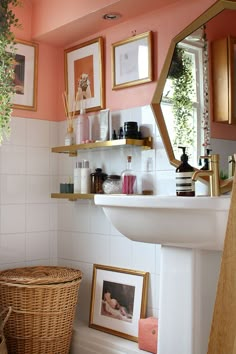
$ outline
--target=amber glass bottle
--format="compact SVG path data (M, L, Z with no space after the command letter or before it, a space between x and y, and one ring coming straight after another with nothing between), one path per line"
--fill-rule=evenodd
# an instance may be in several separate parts
M194 172L194 168L188 163L188 157L186 153L185 154L186 148L184 147L178 147L183 149L183 153L181 156L181 163L177 169L176 170L176 195L179 196L195 196L195 183L196 182L192 181L192 176Z
M101 194L103 193L103 189L102 187L103 183L106 179L107 178L107 174L103 172L101 168L96 168L94 172L90 174L90 182L91 180L90 188L90 192L93 193L97 194Z

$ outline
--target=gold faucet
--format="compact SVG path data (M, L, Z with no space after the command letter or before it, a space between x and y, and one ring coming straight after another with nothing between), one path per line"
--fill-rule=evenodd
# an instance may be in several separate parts
M209 170L199 170L195 172L194 173L192 177L192 181L197 181L199 177L208 176L209 176L210 188L210 196L220 196L220 195L225 193L231 191L232 187L233 178L229 178L225 180L220 180L219 167L219 154L213 154L211 155L205 156L201 156L201 158L208 159L209 159Z

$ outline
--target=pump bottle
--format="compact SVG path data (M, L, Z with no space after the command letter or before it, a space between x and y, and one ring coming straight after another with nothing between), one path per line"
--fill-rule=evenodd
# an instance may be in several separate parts
M193 176L194 169L188 162L188 157L186 153L185 154L186 148L187 147L178 147L183 150L183 154L181 156L181 163L177 169L176 170L176 195L179 196L195 196L195 183L192 179L192 174Z

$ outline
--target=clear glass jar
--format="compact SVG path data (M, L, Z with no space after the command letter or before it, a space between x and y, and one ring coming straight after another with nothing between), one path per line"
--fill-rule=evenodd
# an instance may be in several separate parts
M121 177L118 175L109 175L105 181L104 181L102 186L104 194L121 194L122 190L121 183Z

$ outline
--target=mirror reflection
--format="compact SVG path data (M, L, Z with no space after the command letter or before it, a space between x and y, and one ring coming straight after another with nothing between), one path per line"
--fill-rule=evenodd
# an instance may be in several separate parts
M210 145L209 138L209 127L202 129L204 122L204 115L206 115L205 119L208 119L208 93L206 89L204 92L204 81L207 85L208 72L207 63L207 43L206 39L205 28L202 27L184 39L176 45L173 55L170 67L163 92L161 106L174 152L175 156L180 156L179 146L183 146L187 147L189 160L195 167L199 156L204 154L203 145L208 149Z
M207 153L220 154L220 160L221 180L233 175L235 163L230 162L236 150L236 120L235 116L236 108L236 86L235 82L236 48L236 34L235 15L236 3L220 1L223 9L211 7L208 11L174 39L169 51L159 82L159 87L154 97L153 106L156 117L170 161L176 167L179 163L180 151L177 146L186 146L191 164L196 168L203 168L199 163L199 157ZM155 100L160 103L160 107L156 107ZM202 20L207 18L207 22ZM165 125L161 120L164 119Z

